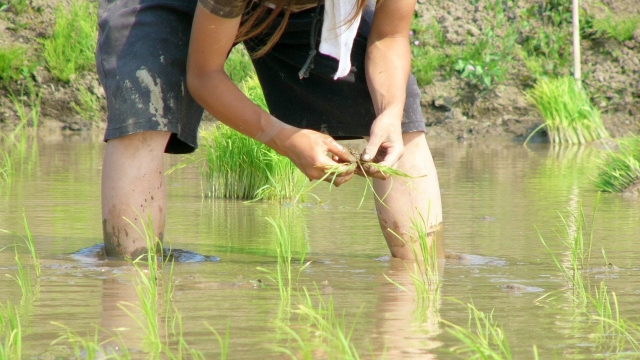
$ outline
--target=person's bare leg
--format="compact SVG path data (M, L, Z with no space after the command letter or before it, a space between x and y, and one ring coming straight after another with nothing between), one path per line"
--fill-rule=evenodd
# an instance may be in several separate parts
M150 216L155 234L162 241L165 223L166 197L163 163L163 155L170 133L161 131L147 131L109 140L107 144L103 162L102 177L102 202L103 232L106 256L128 257L136 257L146 252L146 241L139 231L143 231L143 225L142 220L146 224ZM128 218L135 226L128 222Z
M439 184L434 163L423 132L403 133L405 152L398 164L397 169L415 177L409 180L394 178L386 180L374 179L374 188L379 197L384 197L384 205L376 197L376 205L379 221L392 256L402 259L413 259L412 249L405 245L406 242L418 247L414 233L411 227L412 221L424 221L424 228L428 233L428 242L430 247L435 237L437 241L436 248L438 258L444 258L444 251L442 231L442 210ZM402 236L404 240L400 239L398 235Z

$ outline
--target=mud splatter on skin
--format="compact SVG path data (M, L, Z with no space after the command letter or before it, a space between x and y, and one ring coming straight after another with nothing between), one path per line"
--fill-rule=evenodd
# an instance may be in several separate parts
M168 121L164 116L164 106L162 90L162 83L160 79L154 79L145 67L142 67L135 73L142 86L150 91L149 108L149 112L155 115L154 119L159 123L158 131L168 131Z

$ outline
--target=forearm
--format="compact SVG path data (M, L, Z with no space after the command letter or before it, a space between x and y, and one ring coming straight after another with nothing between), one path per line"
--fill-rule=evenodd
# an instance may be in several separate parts
M189 91L197 102L214 117L226 125L252 138L264 143L275 146L270 140L277 134L280 129L288 126L276 119L249 100L229 78L224 71L210 71L205 74L194 74L188 71L188 79Z
M399 121L403 118L402 117L406 95L406 85L408 80L410 69L410 51L407 38L401 37L389 37L381 39L371 39L367 50L366 59L366 68L367 82L377 116L383 113L389 113L397 116Z

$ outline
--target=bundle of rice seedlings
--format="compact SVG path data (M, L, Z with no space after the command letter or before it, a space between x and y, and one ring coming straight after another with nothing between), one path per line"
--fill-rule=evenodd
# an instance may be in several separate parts
M610 136L602 123L599 110L592 105L585 91L578 86L573 78L568 77L553 79L542 79L538 81L535 87L526 93L527 99L536 106L544 119L546 127L551 143L585 143Z
M595 185L600 191L607 192L622 192L640 179L640 138L636 137L625 140L619 142L620 151L607 153L602 162L597 176L595 180Z
M304 187L306 178L289 159L278 154L267 146L244 135L222 124L202 133L202 147L205 159L203 175L208 184L206 195L217 198L226 198L255 200L259 199L280 201L293 200L299 197Z

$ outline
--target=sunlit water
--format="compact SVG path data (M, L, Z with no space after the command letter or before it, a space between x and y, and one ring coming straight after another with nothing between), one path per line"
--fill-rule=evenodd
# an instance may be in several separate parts
M558 236L561 215L567 218L582 206L590 222L597 194L592 184L600 151L590 147L554 149L547 145L534 144L527 149L516 143L431 143L438 170L443 199L446 252L467 254L460 259L448 259L442 272L442 290L437 305L418 321L412 296L391 284L383 274L406 286L409 282L404 264L383 257L389 253L378 226L370 193L361 207L357 208L366 185L360 178L330 192L325 185L314 189L321 202L311 198L297 206L208 199L202 197L200 174L194 165L168 175L169 206L166 245L222 258L219 262L175 263L173 301L183 317L184 336L189 345L211 358L219 356L219 345L205 323L223 333L228 323L230 328L229 359L287 358L275 350L275 344L297 352L294 340L288 342L277 324L280 302L277 290L262 288L259 283L271 283L258 267L275 270L274 230L267 217L287 219L292 235L309 242L308 260L313 261L302 273L297 284L333 297L336 312L345 311L348 327L357 318L353 339L361 358L456 358L448 349L460 344L437 318L466 327L468 317L464 306L454 300L471 303L501 324L515 358L533 358L533 345L537 346L541 358L588 358L614 350L599 345L587 317L574 310L566 284L539 238L538 230L553 249L563 249ZM27 218L43 268L38 293L32 305L22 305L24 357L46 357L54 340L66 332L57 322L87 337L98 327L119 334L134 356L140 356L142 334L137 323L117 305L137 304L137 295L131 283L132 267L123 261L104 261L70 254L101 242L100 179L103 143L93 140L68 140L51 142L39 141L37 156L29 169L24 169L0 192L0 228L24 234L23 212ZM640 276L640 207L638 201L617 195L601 195L595 220L591 267L606 266L601 248L618 271L594 272L587 277L592 287L604 280L617 297L622 315L640 324ZM20 304L21 294L16 282L7 275L0 278L0 302ZM12 249L0 251L0 272L13 275L16 268ZM21 240L14 235L0 234L0 248ZM292 329L301 329L296 313L289 319ZM175 165L180 157L167 157L167 166ZM291 301L294 311L298 302L296 294ZM20 249L23 259L27 259L26 249Z

